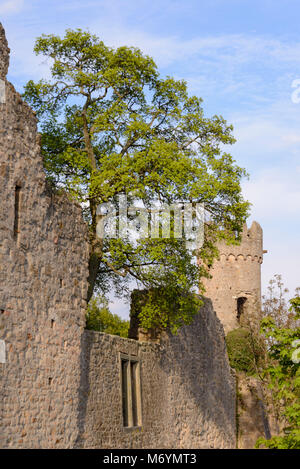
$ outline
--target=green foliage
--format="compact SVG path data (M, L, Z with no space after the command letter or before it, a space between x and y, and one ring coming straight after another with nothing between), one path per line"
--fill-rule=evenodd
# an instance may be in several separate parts
M239 328L229 332L226 337L226 342L228 354L229 359L231 367L239 371L245 372L250 375L255 374L260 357L260 348L258 340L254 338L249 330L245 328Z
M264 374L269 377L273 394L277 400L284 404L284 416L286 420L286 424L283 430L283 435L275 436L269 440L259 439L257 443L257 447L263 445L268 448L287 449L300 449L300 347L300 329L299 325L300 311L300 296L297 296L290 301L290 312L289 323L292 325L288 328L277 326L274 317L265 317L262 321L261 328L262 332L270 341L269 356L273 363L265 370Z
M89 303L86 318L86 327L87 329L119 336L124 337L128 337L129 321L124 320L117 315L110 312L107 303L105 299L101 297L94 297Z
M179 328L186 324L191 324L195 314L199 313L199 309L204 303L198 295L189 294L186 299L183 292L179 289L174 291L170 289L166 291L158 288L150 290L133 292L132 299L132 314L138 316L139 323L142 328L147 329L153 328L157 330L168 329L175 335Z
M179 291L183 294L181 309L183 321L190 321L189 308L192 315L197 303L191 305L190 292L207 273L204 264L211 264L217 253L215 242L218 237L235 243L235 232L240 232L247 217L249 204L243 200L240 181L246 174L245 170L237 165L230 154L223 151L224 146L233 144L232 128L221 116L205 117L200 97L189 96L185 81L160 77L153 59L145 55L137 48L121 47L114 49L107 46L95 36L79 29L66 31L65 36L44 35L37 39L34 50L36 54L45 56L51 65L51 80L35 83L31 81L26 85L24 97L37 112L42 139L42 151L46 173L52 184L64 189L82 203L85 218L89 225L91 252L88 300L96 287L105 292L113 282L118 292L124 292L133 279L146 289L161 288L172 305ZM109 202L116 206L118 195L127 193L129 206L138 197L148 211L157 199L163 204L182 203L204 203L210 222L206 229L205 243L198 254L204 263L195 265L191 253L186 249L185 240L175 239L171 230L171 239L140 238L134 243L129 239L100 239L96 237L97 205ZM166 307L152 299L144 313L143 320L150 325L152 317L156 321L161 317L161 326L166 323Z

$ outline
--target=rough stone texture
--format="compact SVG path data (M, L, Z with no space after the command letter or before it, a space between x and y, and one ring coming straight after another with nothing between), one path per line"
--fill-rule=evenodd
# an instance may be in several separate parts
M96 448L234 448L236 443L235 396L235 380L231 373L226 352L223 328L212 309L211 304L208 300L192 325L183 327L177 336L163 335L160 345L126 339L90 331L85 331L82 361L81 392L82 396L79 418L79 426L80 430L77 442L79 447ZM123 428L122 419L121 376L120 371L120 353L138 356L141 365L142 407L142 429L131 429Z
M219 260L215 262L210 271L212 278L204 281L206 291L205 295L212 300L214 308L224 327L226 333L240 326L249 315L254 315L256 310L260 308L261 304L261 266L263 259L263 234L262 229L257 222L253 222L251 227L248 231L246 224L244 227L241 244L236 246L228 246L224 242L219 244L219 251L220 255ZM238 321L237 302L237 298L246 298L243 316Z
M270 438L271 434L278 434L279 432L276 426L276 423L272 417L272 409L269 408L268 401L270 402L270 392L263 389L261 382L257 378L245 375L244 373L238 373L237 377L238 393L237 399L238 405L238 445L239 449L253 449L258 438Z
M0 105L0 195L1 201L0 224L0 339L6 342L6 363L0 365L0 447L73 447L77 432L78 389L80 377L80 341L85 322L85 303L87 280L88 245L86 241L86 228L82 219L80 207L68 201L66 197L58 197L47 190L37 134L36 119L29 106L25 104L10 83L5 82L6 102ZM8 61L7 46L3 38L3 30L0 26L0 76L6 73ZM15 233L15 187L20 185L19 233Z
M5 32L0 22L0 79L5 79L8 71L9 61L9 53L10 51L8 47L7 41L5 36Z

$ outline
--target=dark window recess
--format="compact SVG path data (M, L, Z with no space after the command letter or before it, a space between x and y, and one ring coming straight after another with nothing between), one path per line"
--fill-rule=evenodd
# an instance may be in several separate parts
M16 184L15 191L15 197L14 216L14 237L17 238L18 238L20 230L20 199L21 187L17 185Z
M139 362L129 359L122 359L121 362L122 388L122 401L123 423L124 427L136 427L141 425L141 402L140 387L139 366Z
M245 310L245 304L247 300L247 298L245 297L239 297L237 300L237 318L239 322L240 320L242 315L244 314Z
M131 370L131 378L132 398L132 412L133 426L138 426L138 419L137 398L137 366L138 366L137 362L130 362Z
M122 398L123 418L123 425L128 428L128 382L127 375L128 375L127 371L129 363L128 361L122 360Z

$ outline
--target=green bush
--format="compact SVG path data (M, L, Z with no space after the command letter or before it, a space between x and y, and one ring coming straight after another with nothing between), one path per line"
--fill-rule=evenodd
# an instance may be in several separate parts
M282 406L281 418L283 417L284 427L282 433L273 437L268 440L261 438L256 443L257 448L264 446L270 449L300 449L300 373L299 352L300 330L299 324L300 318L300 301L299 288L295 297L289 301L291 305L289 309L289 327L282 327L282 324L277 325L274 317L265 317L261 323L261 332L269 339L271 339L271 345L268 351L270 362L269 367L264 371L263 376L270 379L270 387L272 390L273 399Z
M117 315L110 312L108 305L106 300L101 297L93 298L89 303L87 312L86 317L86 327L87 329L119 336L124 337L128 337L129 321L124 320Z
M243 371L250 375L255 373L256 369L256 364L259 359L259 346L257 342L251 335L250 331L245 328L239 328L229 332L226 337L226 341L228 354L231 367L238 371Z

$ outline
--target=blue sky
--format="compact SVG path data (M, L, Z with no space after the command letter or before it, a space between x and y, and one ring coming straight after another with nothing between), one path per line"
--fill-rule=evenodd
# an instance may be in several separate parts
M250 222L254 219L261 223L264 230L264 246L268 251L262 268L263 288L274 274L281 273L286 285L292 292L300 283L299 273L300 255L299 249L300 205L300 105L292 102L292 81L300 78L300 35L299 30L300 2L296 0L188 0L182 1L154 0L150 1L140 0L81 1L73 0L0 0L0 20L5 28L12 52L9 78L19 91L29 78L37 79L47 74L47 64L39 57L35 57L32 51L35 38L43 33L63 34L65 28L76 28L89 29L111 46L130 45L139 47L146 53L154 57L162 74L183 78L188 82L190 92L204 98L204 109L207 115L220 114L234 125L234 134L238 141L230 150L239 164L247 168L251 178L243 183L244 194L253 204ZM125 315L126 308L118 303L113 310Z

